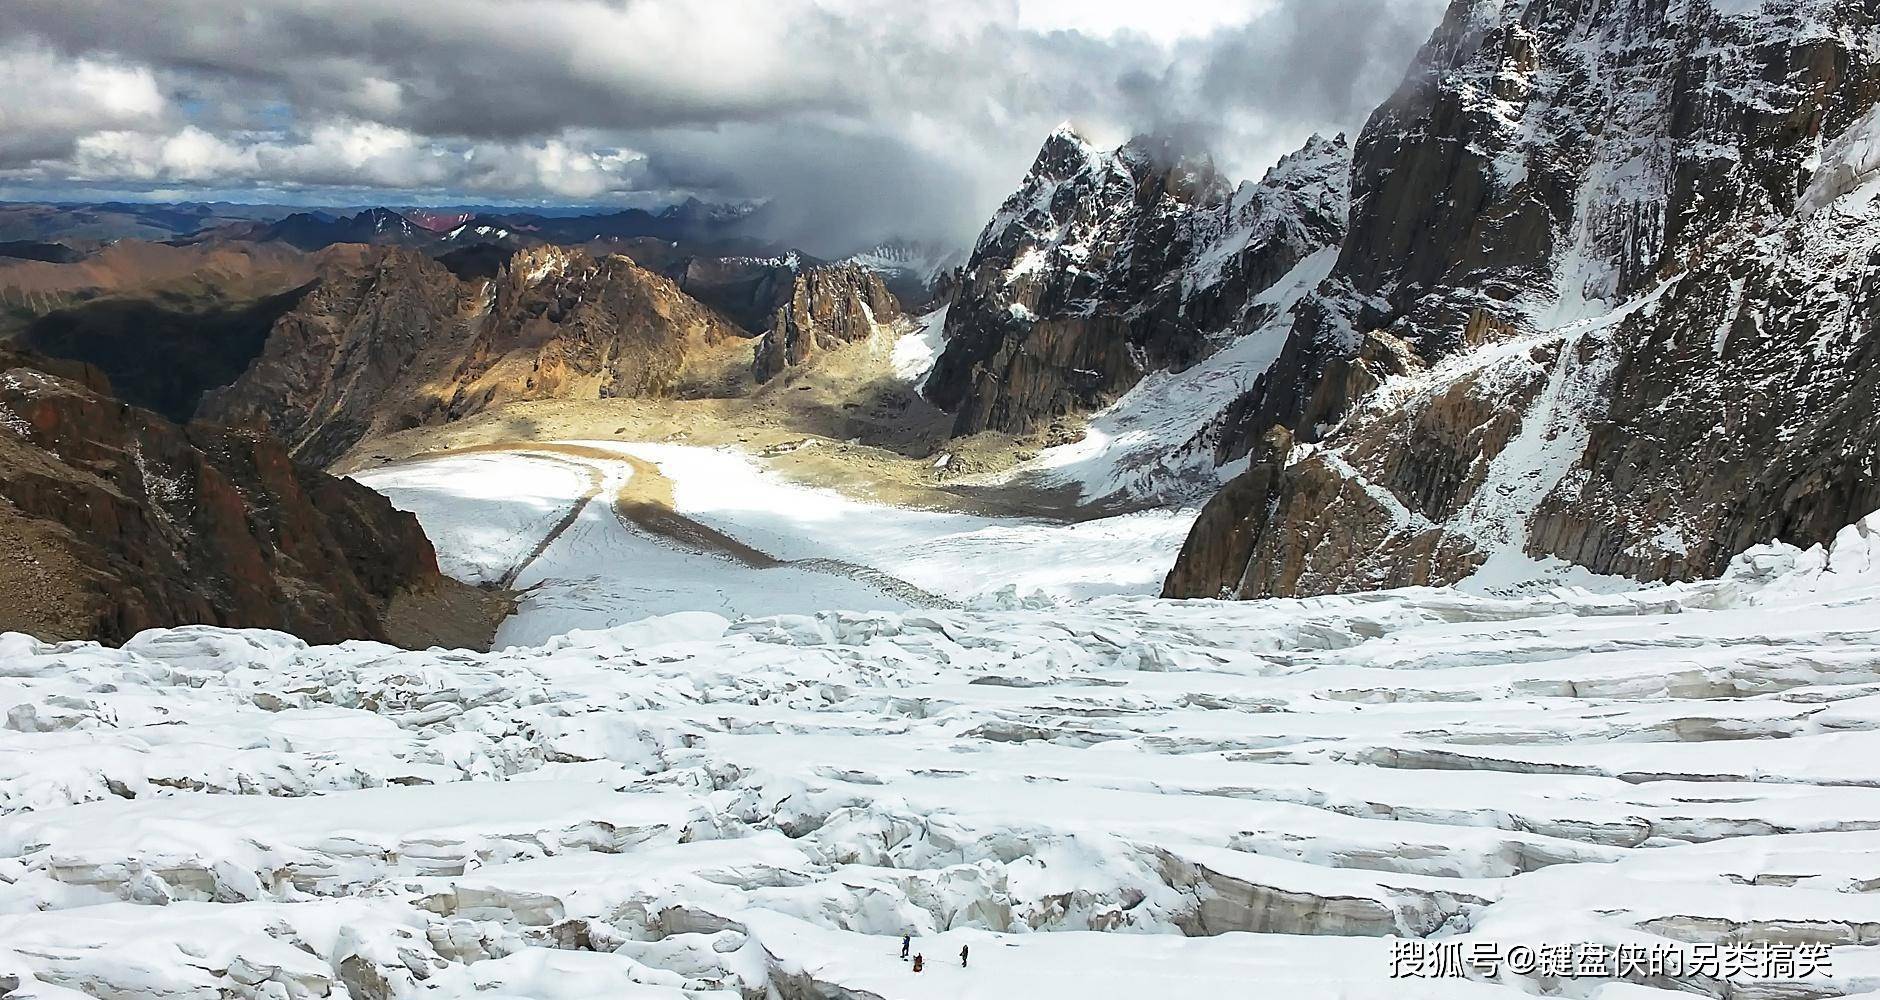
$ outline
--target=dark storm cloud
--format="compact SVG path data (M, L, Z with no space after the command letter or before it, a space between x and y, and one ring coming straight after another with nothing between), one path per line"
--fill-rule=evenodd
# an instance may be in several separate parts
M825 253L889 234L965 241L1021 174L1045 131L1066 118L1104 142L1147 128L1202 136L1231 172L1254 173L1314 130L1351 129L1394 82L1439 13L1440 0L1186 0L1112 6L1067 0L975 0L934 6L894 0L425 0L138 0L9 0L0 6L0 86L0 143L0 183L10 188L357 189L456 201L492 197L583 202L642 202L670 194L772 201L783 234Z
M1282 109L1285 115L1302 120L1359 121L1402 79L1410 60L1442 13L1439 0L1414 0L1384 5L1372 0L1317 0L1282 5L1266 16L1214 39L1198 91L1203 99L1218 105L1245 103L1264 108Z

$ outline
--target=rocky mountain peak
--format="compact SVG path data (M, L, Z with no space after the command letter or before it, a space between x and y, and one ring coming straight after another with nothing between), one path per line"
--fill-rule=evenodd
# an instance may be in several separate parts
M1372 115L1354 147L1349 231L1328 279L1295 310L1285 348L1233 410L1222 458L1250 457L1255 480L1223 492L1204 523L1248 552L1231 573L1190 572L1221 557L1198 536L1170 581L1171 593L1259 596L1455 580L1484 568L1499 579L1550 566L1659 579L1715 574L1732 552L1773 537L1810 545L1880 503L1875 444L1850 411L1874 406L1875 313L1860 274L1873 247L1867 182L1876 161L1867 125L1880 90L1880 11L1860 0L1681 1L1657 5L1457 0L1399 89ZM1291 430L1301 445L1279 457L1261 445L1276 427Z
M1336 177L1349 174L1351 166L1351 143L1343 132L1329 138L1314 132L1302 147L1281 157L1253 187L1274 191L1300 191L1321 189L1328 184L1337 184ZM1243 182L1243 188L1253 182Z
M658 396L673 391L703 347L744 335L724 317L685 294L674 282L616 254L597 258L583 250L544 245L519 250L489 279L460 280L441 264L409 249L382 248L355 262L341 257L323 269L317 284L296 308L276 322L261 356L232 387L205 395L202 414L225 422L269 425L289 442L298 457L322 465L333 462L369 434L458 419L513 401L614 396Z
M1034 178L1049 182L1060 182L1101 169L1106 154L1090 143L1068 122L1063 122L1047 135L1027 174L1027 180Z
M429 242L434 235L396 211L377 206L346 218L319 211L292 214L270 225L252 227L251 237L260 242L278 241L309 251L341 243L416 245Z
M594 257L583 250L549 244L517 250L501 269L497 281L498 288L512 292L519 292L541 285L546 281L567 280L579 281L591 275L597 266Z
M1326 167L1314 183L1305 180L1306 164L1325 162L1326 145L1321 139L1279 181L1294 188L1261 184L1230 189L1204 152L1163 137L1139 137L1116 151L1100 152L1063 128L1048 138L1033 168L988 224L965 266L946 321L947 347L925 385L930 400L956 414L956 435L991 430L1056 438L1075 431L1066 421L1112 403L1150 371L1185 368L1204 358L1244 324L1255 300L1307 256L1337 242L1343 227L1345 170Z
M797 275L787 301L778 308L766 333L759 340L754 349L753 373L758 382L768 381L789 368L806 363L814 354L872 338L901 316L900 304L876 271L852 262L814 267Z
M1133 137L1114 154L1130 171L1136 182L1139 200L1151 200L1166 196L1178 202L1201 206L1219 205L1230 195L1232 188L1220 174L1210 154L1179 138L1164 134L1144 134Z

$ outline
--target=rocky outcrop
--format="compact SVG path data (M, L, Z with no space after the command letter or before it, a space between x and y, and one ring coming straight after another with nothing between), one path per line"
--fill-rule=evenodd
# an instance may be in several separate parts
M412 394L442 367L479 306L474 285L459 282L444 266L414 250L392 248L329 261L321 268L314 287L294 309L275 323L259 358L231 385L204 395L197 415L213 422L266 428L287 443L293 454L313 464L329 464L372 430L416 425L436 399Z
M1275 507L1294 440L1284 427L1274 427L1259 452L1251 456L1247 472L1231 480L1199 516L1165 585L1165 596L1177 598L1233 597L1235 589L1224 581L1238 580L1253 558L1268 511Z
M206 396L199 414L220 422L268 427L288 441L297 458L328 465L368 435L453 420L521 400L662 396L675 391L700 348L742 335L732 324L679 290L672 282L618 255L596 258L583 251L541 246L515 253L493 279L461 281L440 264L411 249L375 249L356 263L323 269L318 284L295 310L276 323L260 359L231 386Z
M946 323L946 348L925 385L930 400L957 414L954 431L961 436L987 430L1034 436L1062 418L1096 410L1113 402L1151 371L1187 368L1236 334L1271 318L1261 295L1310 255L1336 244L1343 232L1348 153L1344 139L1315 139L1260 181L1231 188L1207 160L1160 139L1139 138L1111 153L1096 150L1066 127L1049 137L1023 183L987 226L960 276Z
M1594 6L1567 0L1514 4L1457 0L1401 88L1372 116L1356 146L1350 231L1330 278L1295 311L1286 349L1230 414L1219 458L1255 457L1249 478L1220 493L1169 581L1170 594L1297 595L1376 586L1454 582L1492 559L1569 563L1593 571L1665 580L1715 574L1747 544L1775 537L1802 544L1821 542L1880 503L1880 445L1866 428L1876 408L1876 305L1866 274L1880 257L1870 188L1880 80L1874 7L1856 0L1771 0L1760 7L1692 0L1656 5ZM1290 428L1300 441L1276 478L1262 447L1274 427Z
M471 339L440 389L441 408L427 418L456 419L493 407L521 400L667 396L674 392L699 348L743 337L740 331L722 316L682 292L674 283L618 254L597 258L580 251L542 247L520 253L483 293L487 307L467 323Z
M901 314L900 305L876 272L851 263L813 268L797 276L787 301L776 310L765 334L754 349L753 374L759 382L769 381L788 368L807 363L815 354L873 338L883 326L893 323Z
M400 596L460 586L439 576L434 551L414 518L369 489L294 463L281 443L263 434L197 424L185 429L110 396L108 385L95 369L0 353L0 530L32 544L8 555L13 571L31 567L42 575L32 593L0 594L0 631L22 629L47 637L123 641L141 629L194 623L284 630L315 642L393 638L388 616ZM70 612L63 620L27 619L52 605ZM11 572L3 577L18 587L29 578Z

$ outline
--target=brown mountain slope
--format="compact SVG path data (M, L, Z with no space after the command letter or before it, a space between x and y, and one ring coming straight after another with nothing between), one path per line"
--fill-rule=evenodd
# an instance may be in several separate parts
M249 301L282 292L310 281L322 256L311 256L279 244L179 246L128 240L104 247L76 261L66 263L0 258L0 337L16 331L43 315L97 301L125 297L151 301L173 310L186 311Z
M279 443L264 434L200 425L184 428L110 396L108 385L95 369L0 352L0 543L7 545L7 567L0 575L0 630L23 630L42 637L122 641L144 628L196 623L285 630L317 643L356 638L477 643L488 635L413 635L399 624L405 604L474 608L478 601L438 573L434 552L415 519L368 489L295 463Z
M260 357L232 386L206 394L198 416L223 423L270 426L304 461L329 465L366 436L453 420L516 401L666 396L713 374L702 369L723 363L709 348L743 336L733 324L680 291L674 283L617 255L597 259L583 251L544 246L521 251L491 280L459 280L441 264L409 249L377 248L356 261L334 260L323 266L316 287L276 324Z

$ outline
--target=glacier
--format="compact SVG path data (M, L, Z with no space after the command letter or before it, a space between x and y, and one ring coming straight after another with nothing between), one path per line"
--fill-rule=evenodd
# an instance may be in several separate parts
M730 616L691 610L482 653L350 643L316 648L284 634L194 627L145 632L121 648L0 636L0 981L21 998L932 997L1231 995L1248 990L1323 997L1643 996L1695 989L1713 996L1838 996L1880 989L1880 776L1880 524L1875 514L1824 547L1757 546L1719 579L1606 593L1566 588L1505 598L1426 588L1298 600L1169 602L1131 594L986 598L937 607ZM1832 974L1786 981L1576 979L1508 971L1459 979L1392 978L1393 946L1405 939L1513 944L1787 941L1833 942ZM726 475L725 456L665 454ZM918 975L898 957L902 934L927 961Z

